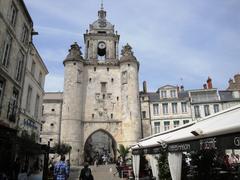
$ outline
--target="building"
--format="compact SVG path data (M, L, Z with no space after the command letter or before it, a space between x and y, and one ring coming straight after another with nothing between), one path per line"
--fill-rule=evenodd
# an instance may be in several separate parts
M144 137L151 135L149 134L154 134L169 130L190 122L192 121L192 117L191 106L188 92L184 90L183 85L180 90L178 86L167 85L159 88L156 93L149 92L151 93L146 92L146 82L144 82L144 91L140 93L141 108L142 114L143 129Z
M33 23L31 18L22 0L12 0L10 1L0 0L0 150L1 154L0 159L0 169L6 172L9 172L9 167L14 160L15 159L16 151L17 127L19 118L19 113L21 102L21 98L23 91L24 73L27 59L27 55L29 50L29 43L31 40L31 33L33 30Z
M218 112L221 110L222 110L220 96L219 98L218 91L216 88L213 88L212 81L213 80L209 77L206 84L203 85L203 89L189 90L189 94L191 101L192 110L193 120L198 120L202 118Z
M0 0L0 150L1 154L0 159L0 171L5 173L10 177L12 173L12 165L16 158L20 158L23 163L20 165L24 167L24 161L29 160L29 154L39 153L41 150L41 146L37 144L39 137L40 123L38 123L41 117L41 103L44 92L43 91L44 80L47 70L36 49L32 43L32 36L36 34L33 29L33 22L23 1L24 0ZM33 88L33 93L37 92L39 95L33 94L36 96L31 99L30 112L25 111L26 88L30 83ZM29 64L33 59L36 59L36 72L38 72L35 77L29 75ZM35 134L34 138L31 142L27 140L23 130L29 131L28 137ZM33 122L27 124L25 119L32 119L38 126L38 130ZM40 76L40 70L42 74ZM36 108L33 111L32 108Z
M62 115L63 95L63 93L61 92L51 93L52 92L48 92L44 94L43 105L44 105L43 112L42 125L42 129L40 137L42 145L43 144L48 144L49 141L52 148L55 144L60 144L61 123L62 119L61 117Z
M34 45L31 42L27 62L25 76L23 90L23 94L22 98L20 115L20 119L18 123L19 135L22 136L26 135L31 137L34 142L39 143L40 131L42 127L42 106L43 102L44 90L45 77L48 73L48 71L42 59Z
M120 56L118 47L120 37L115 31L114 27L106 18L106 12L102 6L98 13L98 19L90 25L84 36L85 50L83 58L79 45L76 43L72 44L69 53L63 62L64 66L64 93L47 93L44 99L44 114L45 120L41 137L43 142L52 141L51 145L59 142L68 144L72 147L71 154L71 164L80 164L84 159L92 163L96 155L110 154L111 158L116 158L116 150L118 145L122 144L126 146L131 145L141 138L141 123L139 101L139 90L138 79L139 63L133 53L131 46L127 44L122 50ZM99 147L99 140L106 139L106 134L109 140L109 142L103 141ZM53 128L55 136L51 135ZM104 138L96 137L96 135L102 136ZM60 119L60 124L57 124Z
M227 109L240 103L240 93L237 82L239 83L238 78L238 74L233 77L235 77L235 82L232 82L233 85L231 90L218 90L217 88L213 88L212 79L209 77L206 84L204 84L202 89L184 90L183 86L180 87L176 86L168 85L161 87L155 92L147 92L146 82L143 83L143 90L140 94L141 109L143 132L144 137L161 132L174 128L192 121L196 121L200 120L205 117L219 112L220 111Z

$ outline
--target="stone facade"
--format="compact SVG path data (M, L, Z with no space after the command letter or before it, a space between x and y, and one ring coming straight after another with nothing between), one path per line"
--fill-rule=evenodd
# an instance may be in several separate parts
M31 40L31 34L33 27L33 23L30 17L22 0L18 1L19 0L10 1L0 0L0 90L0 123L4 124L9 127L15 129L17 128L17 122L19 113L22 91L23 87L24 75L26 64L27 56L29 48L29 43Z
M160 87L156 93L150 92L146 92L146 87L143 92L140 93L141 106L144 136L149 136L150 134L154 134L158 133L174 128L181 126L192 121L191 105L189 100L189 96L188 92L178 88L177 86L167 85L166 86Z
M45 77L48 73L48 71L35 46L31 43L30 45L30 49L28 55L25 76L23 90L22 100L21 104L20 119L18 125L19 130L19 134L26 133L31 136L35 142L39 143L40 132L42 124L41 119L42 121L42 109L44 90Z
M144 82L143 90L140 94L141 106L142 121L143 131L144 137L157 133L165 131L185 124L192 121L197 121L207 116L209 116L236 105L240 104L240 92L237 90L219 90L213 87L211 78L207 78L207 84L203 84L203 89L184 90L183 86L179 87L177 86L167 85L160 88L155 92L147 92L146 82Z
M98 12L98 19L90 25L89 29L84 35L85 49L84 58L77 43L72 44L69 53L64 61L64 91L62 96L62 109L58 116L50 116L48 108L52 108L60 104L51 104L51 98L44 98L44 112L45 122L42 135L43 143L51 138L50 134L46 135L52 131L49 127L45 130L45 124L57 122L60 117L61 121L58 130L61 133L54 132L57 136L60 135L60 142L70 144L72 148L71 153L71 163L75 165L81 163L84 159L84 148L89 137L95 133L100 131L105 132L116 142L115 147L121 144L127 146L131 145L141 138L141 123L139 103L139 95L138 78L139 64L133 53L130 45L124 46L121 52L121 56L119 59L118 48L119 40L120 36L114 31L114 27L106 18L106 11L102 8ZM53 136L55 142L58 137Z

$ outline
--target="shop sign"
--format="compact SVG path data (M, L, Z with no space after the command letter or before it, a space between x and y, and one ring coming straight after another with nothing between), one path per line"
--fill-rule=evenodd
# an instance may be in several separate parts
M234 145L238 147L240 147L240 137L235 137L234 140Z
M217 140L216 142L216 137L212 137L214 138L200 139L200 150L204 150L217 149L216 144Z
M191 145L186 143L182 144L176 144L170 145L168 146L168 150L171 152L185 151L189 151L191 149Z

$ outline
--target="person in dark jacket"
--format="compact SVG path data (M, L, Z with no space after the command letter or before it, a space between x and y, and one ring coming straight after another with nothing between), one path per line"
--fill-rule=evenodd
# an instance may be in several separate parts
M79 180L94 180L91 170L88 166L89 166L87 162L86 164L85 162L84 167L81 171L80 175Z

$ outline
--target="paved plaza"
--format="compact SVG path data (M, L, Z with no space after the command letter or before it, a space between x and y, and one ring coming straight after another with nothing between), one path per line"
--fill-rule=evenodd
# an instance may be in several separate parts
M93 177L94 175L94 180L121 180L121 178L119 178L116 172L117 172L115 166L116 165L101 165L97 167L91 166L90 167L92 171ZM70 172L70 176L69 180L78 180L80 175L80 172L83 167L72 167ZM114 177L114 173L116 173L116 174Z

